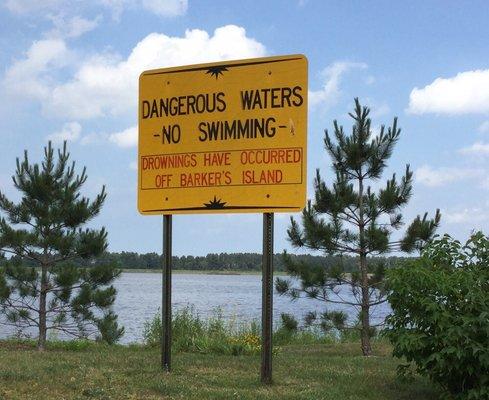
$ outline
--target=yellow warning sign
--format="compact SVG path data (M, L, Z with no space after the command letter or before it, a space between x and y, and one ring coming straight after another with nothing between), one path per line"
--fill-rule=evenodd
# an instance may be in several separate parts
M141 74L139 82L138 208L144 214L234 213L239 212L285 212L298 211L304 207L306 198L307 60L302 54L178 67L146 71Z

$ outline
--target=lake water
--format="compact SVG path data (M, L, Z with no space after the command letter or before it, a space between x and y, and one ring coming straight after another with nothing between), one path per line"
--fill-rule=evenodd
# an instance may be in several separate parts
M243 322L261 319L261 275L239 275L173 274L172 304L174 310L192 306L199 315L204 318L211 316L218 307L224 316L235 321ZM125 327L125 334L121 343L141 342L144 322L152 319L161 306L161 273L123 273L115 283L118 293L114 308L119 317L119 323ZM274 293L273 305L274 317L275 322L279 322L281 313L290 313L300 320L309 311L325 311L325 302L309 299L300 299L293 301ZM372 309L372 319L376 322L382 321L390 311L388 304L385 303ZM0 323L0 338L12 335L15 330ZM358 311L348 307L337 305L329 309L344 310L353 319ZM348 287L344 287L339 294L344 298L351 298Z

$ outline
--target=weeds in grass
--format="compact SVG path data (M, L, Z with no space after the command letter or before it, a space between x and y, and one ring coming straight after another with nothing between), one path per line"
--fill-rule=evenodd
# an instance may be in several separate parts
M235 355L252 354L259 354L261 349L261 331L259 323L253 321L246 323L237 324L235 318L225 319L220 309L215 309L210 319L203 319L196 313L194 308L189 306L177 311L172 318L172 326L173 348L176 351ZM280 351L279 346L294 344L308 344L331 343L337 340L333 336L315 328L300 330L285 317L280 325L274 332L274 353ZM143 335L145 346L158 346L161 342L162 325L160 313L157 313L152 320L148 321L144 324Z
M46 342L46 348L49 350L56 350L76 352L79 351L85 351L95 347L99 348L105 346L105 344L95 342L91 340L85 339L61 340L55 339L57 340L50 340ZM11 339L0 341L0 346L12 349L32 349L36 347L37 343L37 339L27 339L11 338Z

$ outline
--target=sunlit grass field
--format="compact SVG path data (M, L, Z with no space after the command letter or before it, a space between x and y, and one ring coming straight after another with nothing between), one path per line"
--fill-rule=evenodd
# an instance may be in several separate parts
M367 358L361 356L359 343L354 342L308 345L290 345L281 347L274 357L273 372L274 383L270 386L261 385L259 379L260 355L243 355L239 356L177 352L173 354L173 372L168 374L161 371L159 349L155 347L131 346L116 346L71 342L51 344L48 350L42 353L36 351L32 342L0 341L0 399L199 399L328 399L341 400L356 399L369 400L398 399L436 400L438 392L428 381L419 377L410 382L400 382L396 376L397 361L390 356L390 346L382 342L375 343L375 356Z

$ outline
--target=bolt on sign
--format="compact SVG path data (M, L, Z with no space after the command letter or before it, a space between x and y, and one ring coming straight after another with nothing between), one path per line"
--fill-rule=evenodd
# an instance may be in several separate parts
M143 214L171 214L252 212L259 213L299 211L305 206L306 194L307 60L302 54L214 63L144 71L139 78L138 209Z

